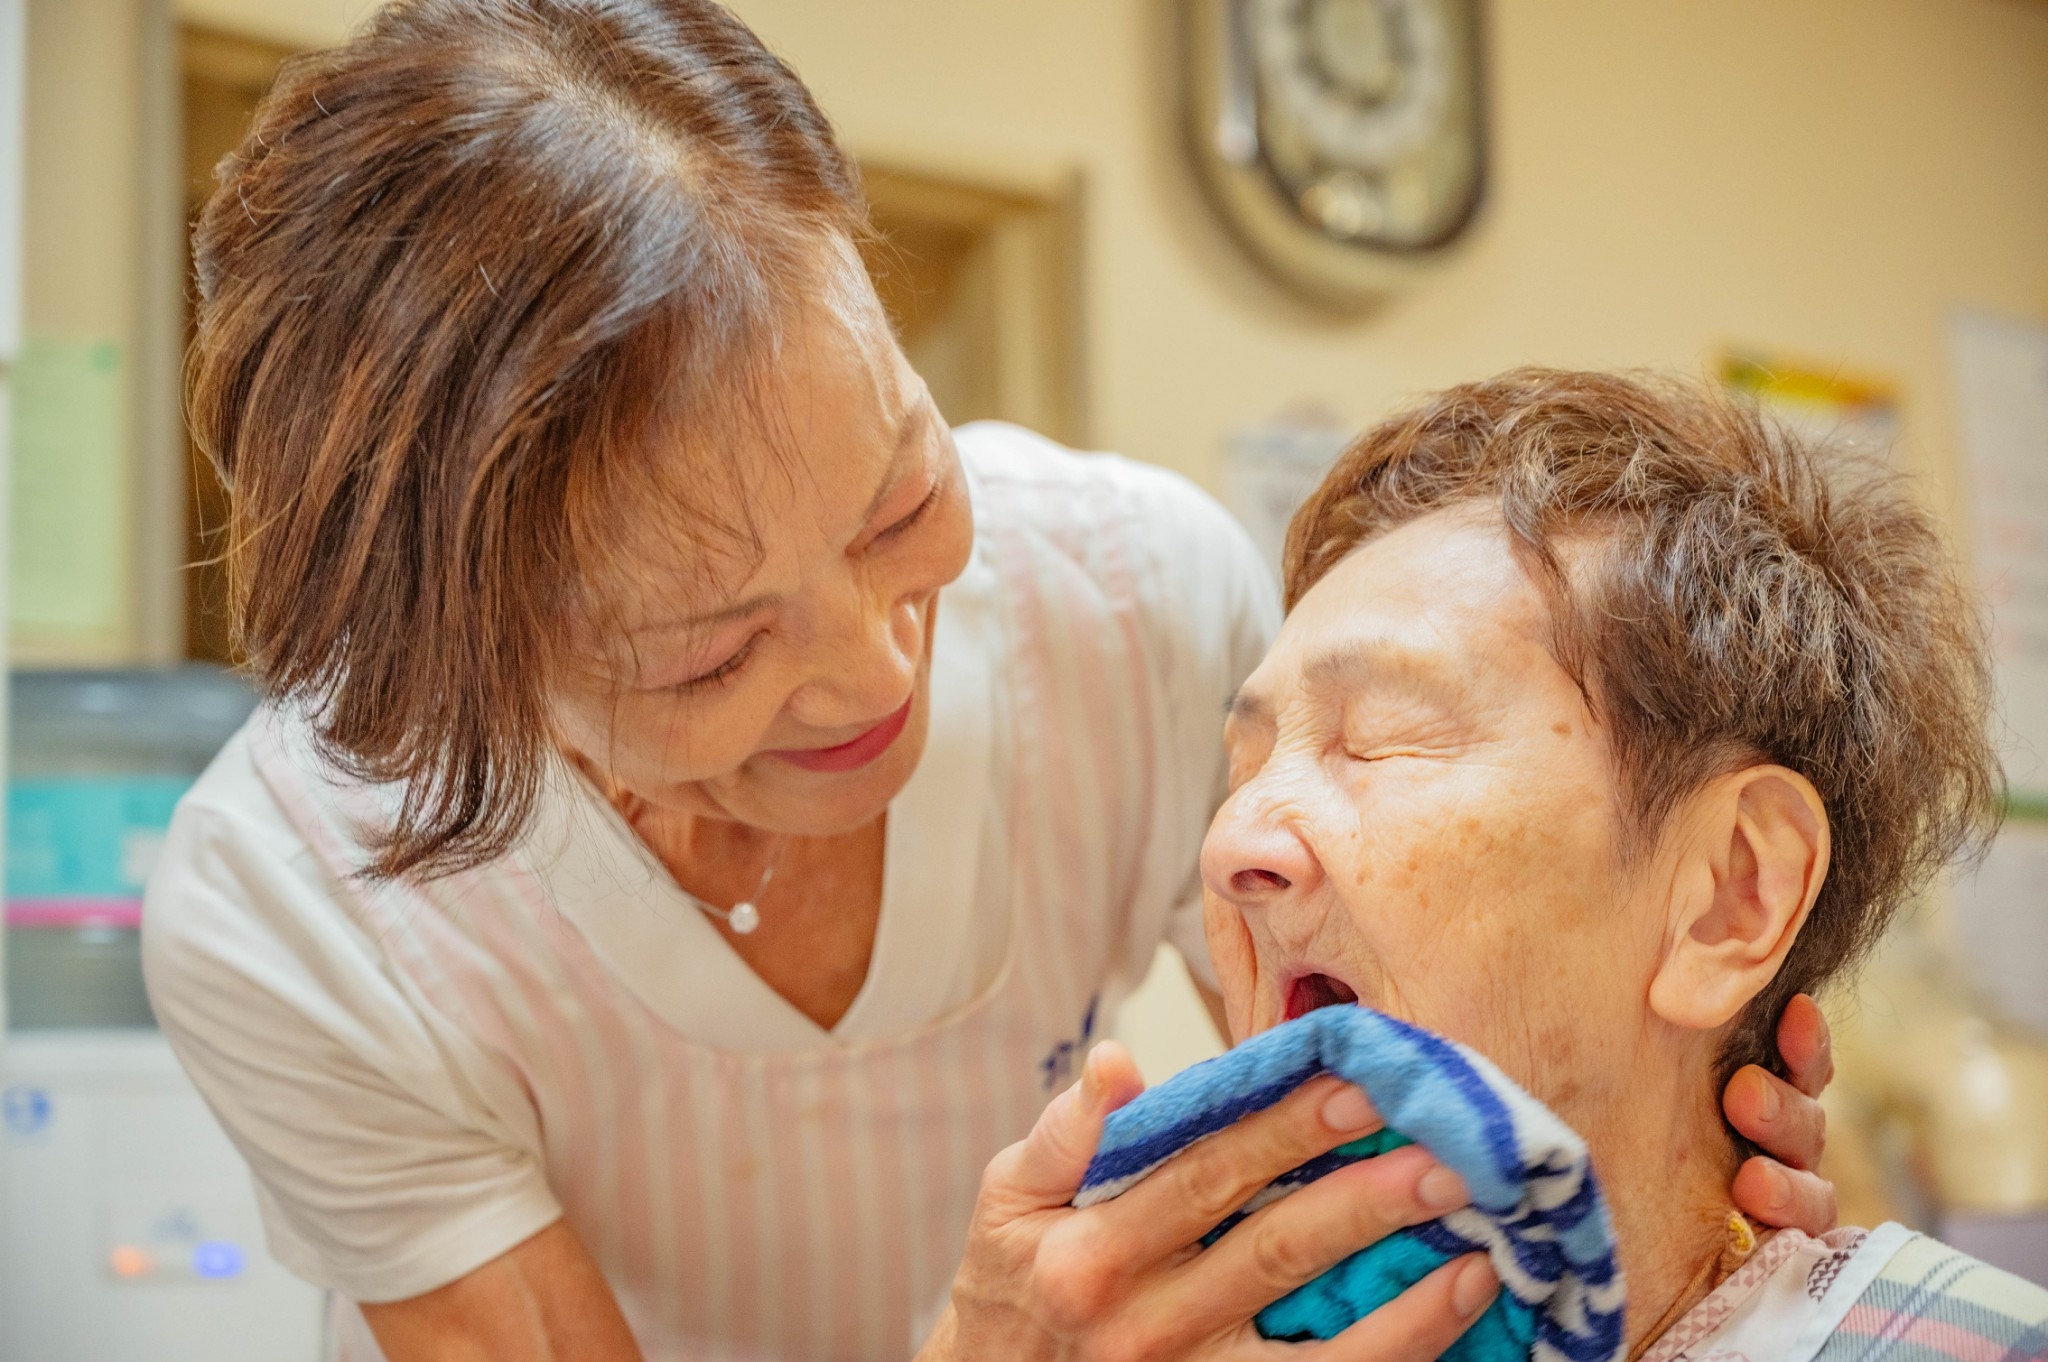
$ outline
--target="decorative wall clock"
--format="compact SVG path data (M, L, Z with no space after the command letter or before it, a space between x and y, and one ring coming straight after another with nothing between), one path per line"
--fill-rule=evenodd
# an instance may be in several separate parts
M1485 174L1478 0L1183 0L1186 127L1202 180L1235 234L1267 270L1309 300L1340 309L1368 306L1417 273L1471 221Z

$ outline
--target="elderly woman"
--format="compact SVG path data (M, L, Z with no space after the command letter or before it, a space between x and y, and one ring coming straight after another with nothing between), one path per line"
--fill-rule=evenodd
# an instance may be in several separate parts
M1232 793L1203 851L1210 946L1239 1036L1354 998L1478 1049L1585 1136L1614 1213L1632 1355L1662 1359L2033 1358L2048 1356L2048 1293L1899 1229L1758 1237L1728 1195L1741 1148L1714 1102L1718 1084L1746 1063L1768 1063L1787 1000L1841 977L1936 869L1989 833L2002 783L1987 736L1987 658L1977 612L1930 518L1885 478L1854 479L1730 402L1684 388L1597 375L1525 371L1450 391L1371 432L1348 453L1294 523L1287 560L1291 614L1274 648L1233 700L1228 726Z

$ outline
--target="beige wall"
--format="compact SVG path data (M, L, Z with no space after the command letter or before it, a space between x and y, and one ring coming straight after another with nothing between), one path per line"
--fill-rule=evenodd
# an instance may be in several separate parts
M180 19L283 44L312 47L333 44L346 35L363 17L376 8L379 0L176 0Z
M1089 283L1096 439L1212 479L1223 433L1291 398L1318 399L1355 422L1371 418L1402 395L1520 362L1697 366L1716 345L1738 342L1851 363L1902 379L1910 440L1940 461L1953 443L1942 335L1943 309L1962 302L2048 315L2048 8L2027 0L1498 0L1490 6L1494 157L1492 193L1473 235L1440 272L1366 320L1333 324L1292 306L1241 263L1188 185L1168 108L1166 3L1040 0L1028 6L936 0L743 0L739 9L797 64L854 145L961 160L1073 159L1091 174Z
M1945 494L1954 438L1942 327L1945 309L1960 303L2048 317L2048 5L2030 0L1495 0L1489 5L1493 159L1491 193L1473 233L1436 273L1367 319L1333 322L1290 303L1241 260L1190 187L1170 113L1171 0L738 0L736 8L799 68L857 151L974 169L1083 167L1089 175L1090 430L1096 442L1214 479L1225 433L1302 398L1363 423L1404 395L1517 363L1698 365L1730 342L1875 372L1903 383L1909 460L1941 470ZM186 11L304 41L331 38L367 8L362 0L182 0Z

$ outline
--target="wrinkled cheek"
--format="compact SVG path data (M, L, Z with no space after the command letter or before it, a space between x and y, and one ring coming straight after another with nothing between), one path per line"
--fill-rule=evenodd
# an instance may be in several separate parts
M1257 977L1256 956L1249 929L1241 913L1227 901L1214 894L1204 894L1204 928L1212 965L1223 993L1232 1041L1240 1040L1251 1033L1256 1006Z
M646 765L649 774L670 778L685 772L692 773L693 778L708 772L720 772L734 767L744 755L744 750L731 742L730 735L718 733L678 712L660 716L656 723L642 733L624 732L618 735L623 745L632 750L635 762Z

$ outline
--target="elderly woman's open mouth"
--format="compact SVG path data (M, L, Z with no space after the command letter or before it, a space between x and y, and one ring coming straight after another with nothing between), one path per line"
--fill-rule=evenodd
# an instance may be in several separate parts
M1584 1137L1611 1206L1629 1301L1629 1345L1640 1352L1756 1248L1728 1192L1741 1156L1714 1096L1742 1063L1767 1063L1786 999L1839 974L1932 868L1973 843L1996 809L1997 763L1987 743L1984 644L1933 520L1891 483L1838 478L1815 453L1717 397L1605 377L1531 371L1458 390L1371 433L1345 455L1290 530L1288 622L1228 707L1231 791L1202 850L1211 954L1240 1035L1358 1001L1475 1050ZM1792 1356L1748 1339L1727 1356Z
M1321 1008L1358 1002L1358 993L1346 983L1330 974L1317 972L1295 977L1284 990L1284 1020L1291 1020Z

